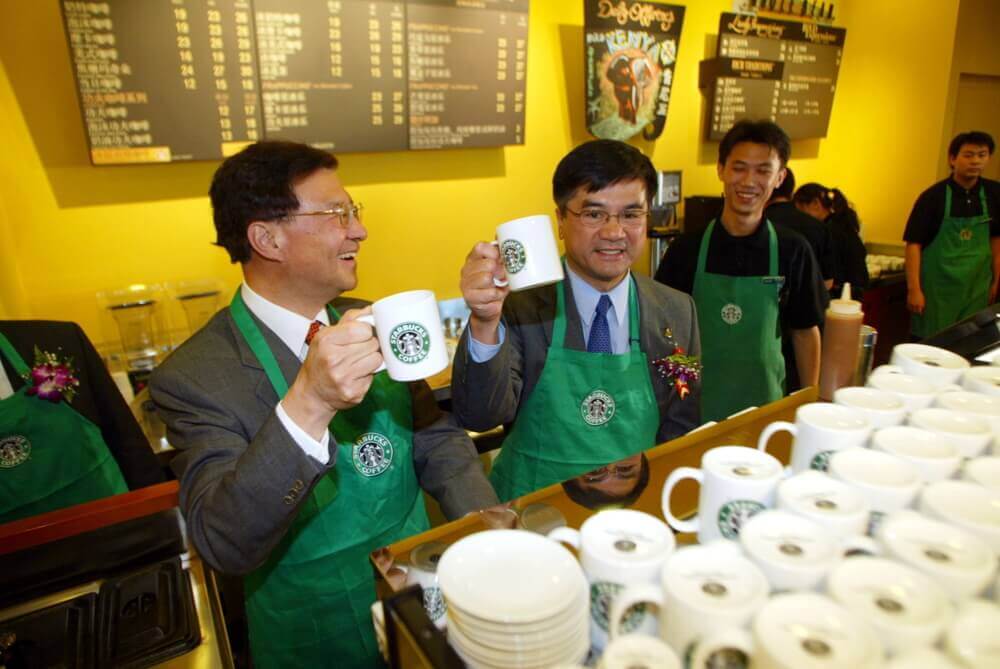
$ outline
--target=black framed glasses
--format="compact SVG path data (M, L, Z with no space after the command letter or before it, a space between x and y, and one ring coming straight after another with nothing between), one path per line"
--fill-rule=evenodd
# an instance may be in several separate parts
M302 216L336 218L341 226L345 228L349 227L352 218L360 223L362 219L363 205L359 201L346 206L342 205L331 209L294 213L289 213L286 218L292 218Z
M640 463L631 463L624 465L610 464L582 475L584 479L587 483L599 483L605 481L613 474L616 478L625 479L632 479L637 478L641 467Z
M622 227L633 228L644 227L648 221L649 210L641 208L630 208L614 214L603 209L594 207L585 208L579 211L574 211L566 207L568 212L579 219L588 228L600 228L607 224L612 218L616 218Z

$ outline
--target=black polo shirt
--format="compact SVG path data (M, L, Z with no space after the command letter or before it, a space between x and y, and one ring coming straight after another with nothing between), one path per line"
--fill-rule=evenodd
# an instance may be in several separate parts
M820 276L817 262L807 241L798 233L780 226L775 226L778 248L778 271L785 279L779 298L779 311L782 324L790 329L805 329L821 324L829 298ZM744 237L732 237L718 221L707 249L706 272L735 276L763 276L769 273L769 246L766 226L760 224L754 233ZM683 235L670 245L655 275L655 280L692 295L699 248L704 231L694 235Z
M972 189L966 190L950 177L936 183L922 193L915 202L902 237L906 243L918 243L923 248L929 245L937 235L944 217L945 195L945 188L952 188L952 206L951 217L967 217L978 216L982 214L980 191L985 190L988 212L991 216L990 225L990 237L1000 236L1000 182L981 177Z
M830 229L822 222L810 215L798 209L793 202L777 202L767 207L765 215L775 226L782 227L795 231L804 237L811 247L818 262L822 278L826 280L834 278L836 264L833 241Z

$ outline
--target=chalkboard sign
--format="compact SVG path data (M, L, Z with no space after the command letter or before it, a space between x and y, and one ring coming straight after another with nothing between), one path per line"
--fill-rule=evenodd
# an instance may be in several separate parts
M794 22L741 14L723 13L720 21L717 58L701 62L699 85L708 91L709 100L708 139L718 140L741 118L768 118L779 124L793 139L826 137L847 30L812 23Z
M496 146L523 143L529 0L144 0L62 0L63 17L94 165L220 159L259 139L284 138L339 152Z

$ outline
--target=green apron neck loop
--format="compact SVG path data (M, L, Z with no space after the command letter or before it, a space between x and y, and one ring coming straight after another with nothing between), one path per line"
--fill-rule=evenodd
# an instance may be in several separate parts
M25 376L30 374L30 369L23 359L10 343L8 339L0 332L0 350L10 363L18 375Z
M569 279L564 279L556 288L557 299L555 316L553 322L553 333L550 348L563 349L565 345L566 323L566 284ZM635 353L641 351L640 345L639 328L640 319L637 286L634 278L629 273L629 334L630 352Z

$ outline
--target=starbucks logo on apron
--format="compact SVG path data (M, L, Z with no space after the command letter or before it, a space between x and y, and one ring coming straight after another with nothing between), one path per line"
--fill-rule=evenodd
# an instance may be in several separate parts
M515 274L522 270L525 266L526 262L526 253L523 245L518 241L514 239L508 239L503 242L500 248L506 270L508 273Z
M595 426L602 425L610 421L614 414L616 407L615 402L612 396L603 390L595 390L588 395L583 401L581 405L581 413L584 420L588 425Z
M0 468L13 468L23 463L29 459L31 450L31 445L27 438L20 435L13 435L0 439Z
M751 517L765 508L760 502L749 500L732 500L722 505L718 513L717 522L721 535L727 539L737 539L742 525Z
M965 228L961 230L959 235L961 240L966 241L970 241L973 236L972 230L968 228Z
M430 346L429 335L426 329L418 323L406 322L398 325L392 329L389 338L391 350L397 359L404 363L411 364L419 363L427 357Z
M743 313L741 307L732 303L728 303L722 308L721 313L722 320L729 325L734 325L741 321Z
M823 472L828 472L829 459L835 451L823 451L816 454L812 459L810 463L810 469L817 470Z
M391 464L393 457L393 448L391 442L383 435L373 432L362 434L355 442L352 452L352 458L355 469L365 477L375 477L387 470Z
M600 581L596 581L590 585L591 618L601 630L608 632L610 613L614 599L625 587L620 584ZM628 608L624 616L620 628L623 633L630 633L639 628L645 617L646 605L641 603Z

